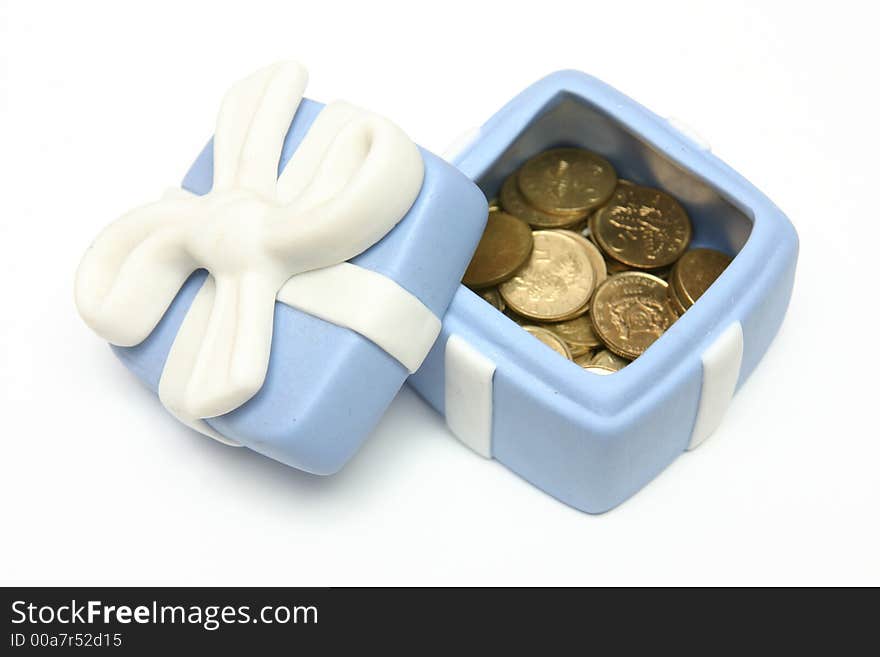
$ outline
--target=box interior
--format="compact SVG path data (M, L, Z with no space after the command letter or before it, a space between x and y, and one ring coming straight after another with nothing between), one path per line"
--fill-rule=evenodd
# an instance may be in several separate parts
M708 247L735 256L742 249L752 231L753 221L748 214L730 202L715 188L665 154L642 136L579 96L566 92L561 92L550 99L518 135L476 177L476 182L488 199L497 198L503 181L529 158L547 149L562 146L582 147L602 155L613 164L619 177L636 183L661 189L675 197L687 211L694 228L689 248Z
M694 230L691 247L712 247L734 257L746 242L752 227L752 220L691 171L686 170L639 136L583 99L568 93L560 93L548 102L544 108L475 181L489 198L496 197L505 178L530 157L542 151L559 146L577 146L596 152L611 161L620 177L636 183L662 189L676 198L690 215Z

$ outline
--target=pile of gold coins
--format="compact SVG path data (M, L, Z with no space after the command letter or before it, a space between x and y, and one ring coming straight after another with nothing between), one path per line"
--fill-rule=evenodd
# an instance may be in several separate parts
M616 372L645 351L682 314L699 298L730 262L730 257L718 251L701 248L688 250L692 234L691 221L682 206L667 193L619 179L612 165L600 156L581 148L557 148L535 155L504 181L499 200L492 200L486 228L462 281L544 344L596 375Z

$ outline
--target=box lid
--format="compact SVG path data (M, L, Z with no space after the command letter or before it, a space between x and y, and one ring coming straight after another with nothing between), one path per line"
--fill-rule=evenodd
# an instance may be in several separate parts
M303 98L307 75L299 65L281 62L234 85L223 101L214 136L186 174L182 189L166 194L161 201L132 211L104 230L88 251L77 274L76 303L86 322L112 345L119 358L158 395L168 410L194 429L226 443L246 446L295 467L324 475L338 470L366 439L409 374L419 366L439 333L440 323L480 237L488 214L484 194L454 167L416 145L390 121L340 101L325 105Z

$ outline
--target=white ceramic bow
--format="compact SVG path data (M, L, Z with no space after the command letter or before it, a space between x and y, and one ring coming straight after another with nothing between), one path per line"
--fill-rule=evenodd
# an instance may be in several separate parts
M327 106L320 113L281 174L277 175L282 145L306 85L307 73L294 62L273 65L232 86L221 106L214 139L214 184L205 196L176 194L128 213L103 231L85 254L77 274L76 303L85 321L110 343L127 347L140 343L152 332L186 279L197 269L204 268L211 274L186 316L163 371L159 394L166 406L187 423L229 412L251 398L262 387L269 361L276 294L301 274L306 295L317 296L310 272L337 272L317 278L347 277L375 288L375 274L343 263L376 243L403 218L419 194L425 169L418 147L398 128L383 118L338 101Z

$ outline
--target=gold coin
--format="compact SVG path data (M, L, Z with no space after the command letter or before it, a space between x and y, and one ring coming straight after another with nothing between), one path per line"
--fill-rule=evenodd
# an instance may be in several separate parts
M490 212L485 230L462 280L465 285L475 288L481 288L495 285L511 277L514 273L528 258L532 248L532 234L527 224L513 216L502 212Z
M499 311L504 312L506 305L496 287L492 287L477 291L478 294L487 302L493 306Z
M497 211L501 211L501 206L499 201L497 197L493 197L493 198L488 200L488 208L490 212Z
M681 317L687 309L679 298L674 285L668 285L667 290L667 297L670 307L677 316Z
M589 363L590 366L600 367L604 367L615 371L619 370L628 365L630 361L606 349L604 349L595 353Z
M607 268L604 257L598 247L580 233L572 230L563 229L559 229L560 232L570 237L580 244L585 251L590 261L594 275L594 286L597 287L607 278Z
M690 307L711 285L732 261L730 257L723 253L712 249L698 248L685 252L674 266L671 281L676 296L685 308Z
M605 254L626 265L641 269L654 269L672 264L680 257L690 242L692 231L691 222L682 206L673 198L660 190L636 185L618 185L609 201L594 213L591 225L592 233Z
M614 192L617 176L613 166L601 156L580 148L559 148L546 151L532 158L523 165L518 176L518 184L524 198L535 207L544 212L565 215L580 214L585 215L590 209L602 205Z
M541 327L530 325L524 325L521 327L546 345L561 355L570 360L572 359L572 354L563 340L551 331Z
M587 315L583 315L574 319L555 323L543 324L542 327L551 331L564 340L573 356L579 356L600 345L601 342L595 333L591 321Z
M643 353L675 320L667 298L667 282L652 275L642 272L627 272L609 277L596 292L592 303L591 314L596 333L610 350L627 358L634 359Z
M501 203L505 211L526 222L534 228L561 228L580 221L580 216L573 217L561 216L543 212L530 205L521 194L516 181L517 175L516 172L508 177L503 184L500 193Z
M577 242L563 234L551 231L537 231L532 234L534 245L528 260L513 277L501 284L499 290L506 304L516 313L540 321L558 321L569 317L588 302L594 287L592 266L585 252Z
M588 351L578 356L573 356L573 361L579 365L585 368L589 366L593 356L592 351Z

